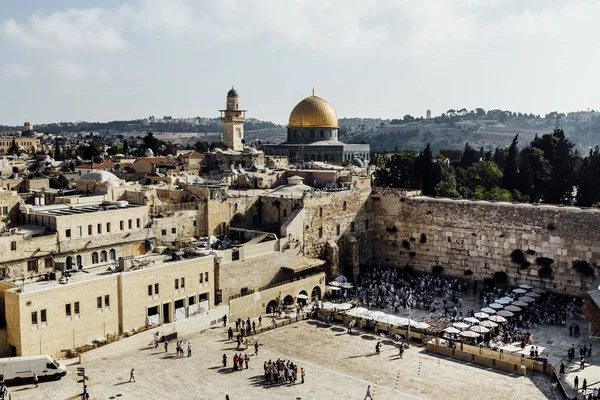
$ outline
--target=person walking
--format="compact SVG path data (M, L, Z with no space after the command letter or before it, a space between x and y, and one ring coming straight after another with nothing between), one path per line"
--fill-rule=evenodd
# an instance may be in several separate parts
M222 361L223 367L226 367L227 365L227 358L226 354L223 354Z
M271 324L274 329L276 326L276 321L274 317L273 317L271 321Z
M130 377L129 382L136 382L134 372L134 368L132 368L130 372Z
M223 319L223 327L226 327L227 323L227 315L224 315L222 319Z
M587 380L588 379L584 378L582 386L582 392L585 394L587 390Z
M380 354L381 344L381 343L382 342L378 341L375 347L376 353L376 354Z
M246 353L244 356L245 368L246 369L248 369L249 357Z
M564 376L565 372L565 367L564 363L561 362L559 373L561 377Z
M404 350L404 345L402 342L400 345L399 351L399 355L400 359L403 359L403 355L405 348Z
M365 397L364 396L364 400L366 400L368 398L372 400L373 399L371 395L371 387L369 384L368 386Z
M585 360L583 357L580 362L580 368L582 371L585 367Z
M165 339L164 346L165 352L168 352L168 340Z
M259 321L258 325L259 327L262 326L262 315L259 315L258 320Z
M39 379L37 373L34 373L33 377L35 386L37 388L39 383Z
M233 340L233 331L232 327L229 327L228 332L228 338L230 341Z
M159 344L159 332L156 332L155 335L154 340L155 348L157 348Z
M254 344L255 351L255 355L258 355L259 345L257 341Z
M0 400L4 400L8 391L7 386L6 386L3 381L0 385Z
M305 371L303 367L301 369L301 383L304 384L305 382Z
M574 388L577 392L578 388L578 385L579 381L578 376L575 376L574 381Z
M192 353L192 346L191 342L188 342L187 347L187 357L191 357Z

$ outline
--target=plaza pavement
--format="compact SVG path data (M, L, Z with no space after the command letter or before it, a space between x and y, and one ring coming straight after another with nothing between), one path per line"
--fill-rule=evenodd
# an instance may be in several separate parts
M224 327L215 328L186 337L194 346L192 358L174 356L175 342L169 346L169 353L165 353L162 345L156 350L153 345L136 348L82 365L90 377L89 384L90 399L224 399L227 393L231 400L246 399L276 400L283 399L363 399L368 384L372 386L373 398L378 400L405 399L534 399L559 398L551 381L539 374L527 377L505 374L428 354L422 347L412 346L405 352L404 359L399 359L396 344L383 338L382 354L374 355L374 349L377 337L373 332L359 331L350 336L339 324L329 327L315 320L307 320L256 335L260 344L259 356L253 356L253 347L243 351L251 356L248 370L236 371L221 366L222 354L227 353L229 366L237 344L227 341ZM60 381L42 382L37 389L31 384L10 388L12 400L29 399L75 399L82 390L75 373L77 364L69 366L69 374ZM265 386L263 380L263 361L279 359L290 359L306 370L306 383L290 385ZM130 368L135 368L137 383L128 383Z

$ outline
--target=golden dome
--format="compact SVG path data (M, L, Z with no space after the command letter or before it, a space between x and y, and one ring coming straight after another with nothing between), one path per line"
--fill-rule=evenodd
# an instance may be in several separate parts
M321 98L313 95L304 99L295 106L290 115L288 127L292 128L313 127L317 127L338 128L338 119L336 113L332 107L328 102Z

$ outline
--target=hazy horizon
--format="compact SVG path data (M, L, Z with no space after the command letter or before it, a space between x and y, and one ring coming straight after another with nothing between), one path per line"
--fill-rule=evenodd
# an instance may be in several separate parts
M436 116L450 109L503 109L544 115L552 111L567 112L600 108L596 97L600 84L595 78L600 59L594 50L597 38L596 16L600 16L600 3L584 0L568 2L534 0L344 1L278 1L104 0L58 0L48 4L40 0L0 3L0 84L3 94L0 104L0 124L13 125L67 121L104 121L138 119L151 115L181 117L216 117L225 104L225 96L232 84L239 91L242 108L249 110L248 116L285 125L291 109L313 90L333 106L340 118L400 118L406 114L423 117L428 108Z

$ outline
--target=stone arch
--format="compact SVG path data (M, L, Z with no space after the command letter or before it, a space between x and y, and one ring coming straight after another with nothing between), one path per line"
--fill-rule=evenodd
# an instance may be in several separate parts
M311 294L311 301L320 300L321 298L321 288L318 286L316 286L312 289Z
M283 300L283 304L286 306L293 305L294 303L294 297L290 295L286 295Z
M266 310L267 313L275 313L278 307L278 303L276 300L272 300L268 302Z
M100 262L106 262L107 260L107 254L106 250L102 250L100 254Z
M68 256L66 259L66 269L73 269L73 258L72 256Z
M307 304L307 302L311 299L307 298L309 299L299 298L298 296L297 300L298 304L303 306ZM299 295L303 295L308 297L308 293L304 290L301 290L299 293Z
M82 257L81 255L77 255L76 258L76 264L78 268L78 269L82 269L83 268Z
M109 254L109 259L112 261L116 260L116 253L115 249L110 249Z
M97 264L99 261L98 252L93 252L91 256L92 258L92 264Z
M343 203L343 210L345 211L347 208L347 203L345 200Z

